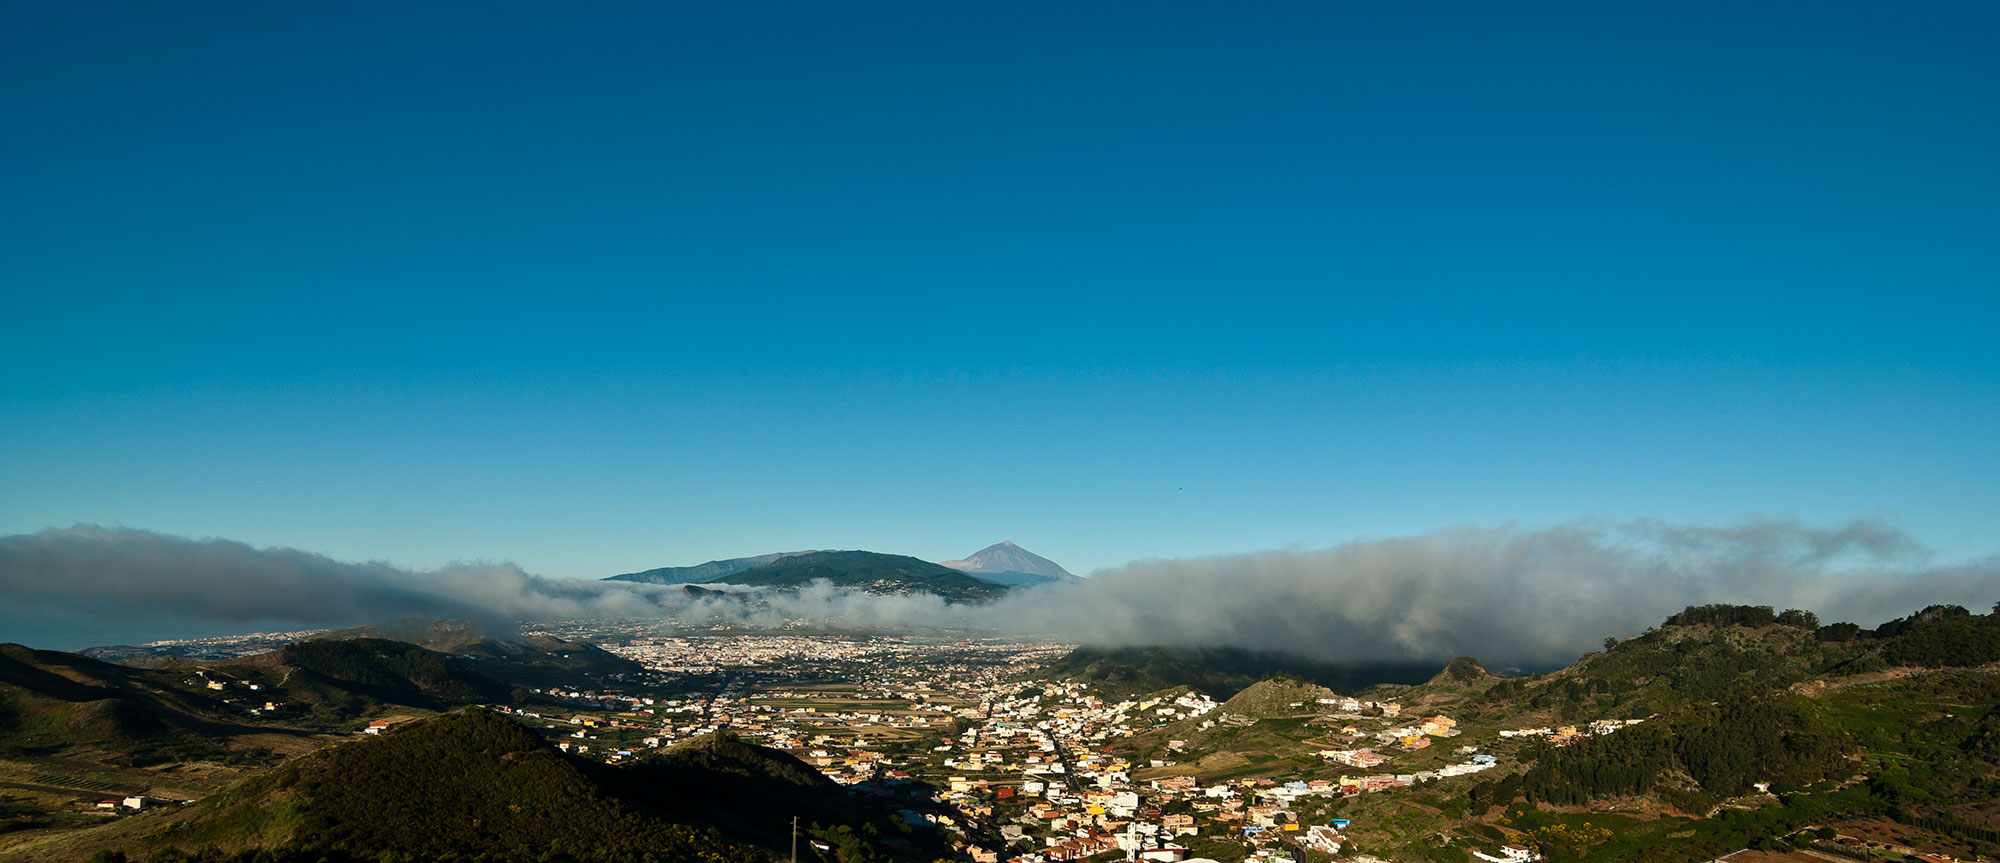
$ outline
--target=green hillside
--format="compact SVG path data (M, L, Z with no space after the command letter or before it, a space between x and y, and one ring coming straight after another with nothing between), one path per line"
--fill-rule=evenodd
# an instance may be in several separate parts
M708 561L700 565L677 567L664 567L611 576L603 580L668 585L677 585L722 580L726 576L810 551L771 553L743 558Z
M382 639L361 638L332 641L310 640L291 644L279 651L279 661L293 669L288 686L301 689L328 684L364 700L434 708L510 700L510 687L473 669L468 662L407 643Z
M701 737L619 767L564 754L502 714L475 708L414 722L382 735L323 749L210 797L167 825L96 848L117 849L133 860L191 854L240 859L402 863L437 860L555 863L649 863L670 861L763 862L788 848L792 817L799 817L802 836L827 836L847 863L896 860L855 841L854 824L870 835L899 835L888 815L904 803L852 795L786 753L744 743L728 732ZM931 860L945 850L934 838L919 837L909 852Z
M0 644L0 757L60 756L131 766L227 756L226 737L256 730L235 721L231 707L202 687L187 684L180 673L127 668L68 653L35 650L16 644Z
M1963 608L1935 606L1867 631L1846 623L1821 626L1811 613L1801 612L1783 622L1765 606L1698 606L1671 617L1662 626L1617 643L1605 652L1589 654L1559 672L1495 682L1472 702L1475 710L1500 705L1551 711L1557 720L1589 714L1662 712L1701 702L1763 697L1812 680L1849 677L1897 667L1939 668L1975 666L2000 661L2000 615L1972 615ZM1725 609L1744 609L1733 616Z
M864 820L876 814L855 805L838 785L788 753L746 743L727 731L701 736L647 756L618 774L632 796L679 820L716 825L729 836L775 848L787 837L791 815L807 813L809 822Z
M1664 624L1551 674L1491 682L1452 704L1440 699L1428 705L1477 724L1527 728L1607 717L1651 718L1611 735L1587 736L1566 747L1536 744L1524 750L1525 771L1472 782L1463 799L1467 818L1505 810L1510 823L1551 826L1573 822L1548 813L1609 807L1690 815L1716 811L1721 817L1688 822L1699 844L1669 842L1648 827L1557 851L1553 859L1672 860L1726 852L1747 843L1806 844L1808 838L1779 839L1808 826L1878 819L1930 832L1934 843L1989 855L2000 851L2000 700L2000 671L1992 667L2000 617L1935 606L1867 631L1847 623L1822 626L1809 613L1740 606L1703 606L1673 616Z
M617 794L631 785L612 777L617 769L567 756L503 715L476 709L435 717L380 736L322 750L203 801L193 818L149 838L151 846L289 849L293 852L336 850L360 860L400 861L469 858L521 861L759 860L762 856L711 831L659 818L658 810Z
M798 589L821 579L836 586L884 595L913 594L937 595L953 602L987 602L1006 593L1006 586L986 581L959 571L911 557L862 551L826 551L793 555L772 563L713 579L711 583Z
M1398 704L1400 719L1366 719L1310 709L1306 682L1274 674L1238 693L1213 715L1176 722L1134 737L1137 759L1156 759L1134 778L1187 774L1207 782L1331 778L1344 773L1421 772L1481 753L1498 757L1496 770L1430 779L1405 788L1301 804L1300 818L1350 818L1356 844L1389 860L1467 861L1471 851L1507 842L1532 846L1550 861L1674 861L1715 859L1750 846L1770 853L1763 861L1902 859L1906 852L1878 847L1892 837L1970 859L2000 854L2000 617L1935 605L1868 630L1851 624L1822 625L1811 613L1760 606L1696 606L1555 672L1498 678L1465 656L1418 684L1369 686L1357 698ZM1193 659L1181 651L1088 649L1065 658L1048 672L1151 690L1225 671L1275 671ZM1419 752L1367 737L1385 726L1440 714L1456 720L1456 733ZM1389 766L1357 770L1324 762L1320 749L1364 745L1390 756ZM1232 860L1246 851L1242 845L1209 842L1204 833L1202 852ZM1614 720L1611 732L1591 727L1596 720Z

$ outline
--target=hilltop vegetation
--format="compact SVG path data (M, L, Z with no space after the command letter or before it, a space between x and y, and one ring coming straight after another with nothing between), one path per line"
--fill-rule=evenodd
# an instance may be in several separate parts
M1883 642L1882 659L1889 664L1936 668L1977 666L2000 661L2000 604L1991 615L1973 615L1961 606L1934 605L1905 618L1883 624L1872 635Z
M477 670L483 661L504 669L535 669L537 663L569 662L563 653L545 653L530 644L462 640L460 649L477 652L487 643L504 645L506 659L444 654L399 641L359 638L300 642L266 653L218 661L163 656L142 667L111 664L72 654L0 645L0 780L8 783L0 799L0 833L45 828L58 848L60 834L107 823L104 817L86 817L96 800L142 794L164 800L196 799L293 755L300 755L352 734L363 717L420 715L465 705L517 701L519 692ZM588 650L569 652L590 666L598 649L580 644ZM20 849L21 833L12 834L5 857ZM570 643L544 639L553 646L570 647ZM93 828L86 836L113 835Z
M1793 610L1779 613L1763 606L1701 606L1673 615L1661 627L1619 642L1606 652L1589 654L1563 671L1495 682L1474 699L1474 710L1507 705L1554 711L1559 720L1593 713L1666 711L1694 702L1753 698L1819 678L1850 676L1898 667L1938 668L1978 666L2000 660L2000 615L1974 615L1957 606L1934 606L1867 631L1852 624L1820 625L1812 613Z
M1523 805L1594 808L1619 801L1647 801L1670 812L1698 814L1745 795L1761 801L1723 819L1731 829L1714 835L1715 846L1668 850L1629 839L1557 850L1556 859L1672 859L1726 852L1731 841L1766 841L1826 819L1883 817L1933 830L1942 842L1965 842L1968 850L2000 851L1994 807L1976 803L2000 798L2000 676L1992 670L1956 671L1995 660L1988 651L2000 615L1974 615L1961 608L1937 605L1867 631L1851 624L1822 625L1810 612L1751 606L1699 606L1672 616L1663 625L1555 673L1494 683L1462 703L1466 715L1525 725L1612 716L1653 716L1613 735L1585 737L1566 747L1537 744L1525 753L1526 772L1480 780L1467 791L1466 813L1475 816L1515 803L1509 819L1520 820ZM1773 798L1756 797L1756 786L1771 790Z
M470 668L468 663L405 642L364 638L335 641L302 641L281 649L279 661L295 670L291 679L301 686L330 682L359 699L440 709L458 705L509 700L509 687Z
M855 797L787 753L745 743L726 731L691 740L628 765L614 766L558 752L532 731L499 714L476 708L438 716L302 757L205 800L193 812L134 840L153 859L401 863L453 859L522 863L651 863L669 861L760 863L787 846L792 816L803 818L802 832L826 837L840 863L864 863L888 859L859 842L851 827L827 827L823 824L862 825L869 835L889 832L894 803Z
M724 730L688 740L642 758L622 774L622 782L647 794L651 806L680 820L714 825L733 838L775 847L786 837L792 815L807 813L811 820L866 819L870 814L853 804L840 786L788 753L747 743Z
M1618 640L1558 671L1508 678L1492 675L1471 657L1460 657L1415 686L1378 685L1356 694L1360 699L1399 703L1406 722L1441 713L1456 719L1462 739L1499 758L1496 769L1300 808L1301 819L1335 815L1354 819L1358 844L1389 859L1459 861L1482 844L1509 841L1534 846L1552 861L1671 861L1713 859L1748 846L1778 850L1817 842L1831 850L1835 835L1904 836L1917 845L1970 856L2000 853L2000 670L1993 667L2000 614L1978 615L1956 606L1933 606L1870 629L1844 623L1824 624L1812 612L1755 606L1692 606L1642 634ZM1383 744L1344 736L1354 719L1305 710L1306 684L1279 675L1240 692L1217 713L1255 721L1179 722L1143 737L1139 757L1157 759L1153 774L1193 773L1207 782L1244 778L1328 778L1316 749ZM1421 754L1393 747L1388 766L1359 772L1409 772L1453 760L1439 745ZM1233 860L1243 846L1203 841L1204 853ZM1147 655L1083 670L1146 668ZM1593 732L1593 720L1611 720L1608 731ZM1183 680L1190 673L1159 663Z
M334 849L358 860L429 860L467 854L508 861L758 860L761 856L708 830L674 822L621 793L635 785L609 777L616 769L564 755L513 721L489 711L475 709L431 718L385 735L322 750L204 801L194 817L151 839L152 844L184 848L273 848L299 852Z
M1797 789L1833 776L1848 767L1846 738L1815 704L1804 698L1773 698L1704 704L1607 736L1595 736L1563 748L1545 747L1534 754L1536 765L1524 776L1520 788L1529 801L1578 806L1603 797L1626 796L1665 790L1678 808L1698 811L1720 799L1748 793L1757 782Z
M1336 693L1332 690L1289 675L1277 675L1255 683L1229 697L1219 708L1223 713L1249 717L1270 718L1315 713L1318 709L1318 699L1333 697Z

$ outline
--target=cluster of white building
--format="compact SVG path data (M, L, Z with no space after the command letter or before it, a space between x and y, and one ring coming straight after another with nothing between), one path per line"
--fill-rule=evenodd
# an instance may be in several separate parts
M1643 719L1601 719L1579 725L1501 730L1497 733L1503 738L1537 737L1559 745L1564 745L1590 736L1611 734L1625 727L1640 724L1647 720Z

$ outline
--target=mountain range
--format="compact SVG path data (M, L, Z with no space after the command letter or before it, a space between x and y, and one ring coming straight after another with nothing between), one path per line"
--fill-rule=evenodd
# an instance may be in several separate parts
M664 567L611 576L603 580L667 585L701 583L714 580L796 555L809 553L813 550L794 552L780 552L741 558L709 561L698 565L677 567Z
M987 601L1004 594L1008 588L940 565L905 556L863 551L820 551L789 556L772 563L738 572L709 582L739 585L794 589L822 580L839 587L880 595L927 594L939 596L951 601Z
M665 567L611 576L603 580L665 585L727 584L793 587L820 577L843 587L864 587L873 593L934 593L950 599L991 598L999 593L965 580L947 577L940 569L958 572L989 585L1021 587L1081 581L1062 567L1007 540L984 548L964 559L931 563L912 557L863 551L820 551L782 552L713 561L691 566ZM799 575L811 569L814 575Z

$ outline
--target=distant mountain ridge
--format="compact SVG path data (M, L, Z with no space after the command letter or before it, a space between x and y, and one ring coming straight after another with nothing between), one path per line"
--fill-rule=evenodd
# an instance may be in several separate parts
M1022 585L1051 581L1076 582L1081 580L1056 563L1026 550L1010 541L1003 541L986 547L962 560L941 561L941 565L972 574L998 583Z
M1007 586L983 580L972 575L912 557L864 551L821 551L789 556L772 563L709 581L715 583L782 588L800 588L820 579L839 587L883 595L931 594L953 601L981 602L996 598L1007 591Z
M492 639L519 640L518 632L512 629L494 634L478 622L467 619L403 618L316 633L300 640L332 641L367 638L399 641L417 645L426 649L446 653L461 652L464 648Z
M642 673L644 665L617 656L589 643L565 641L548 635L521 635L516 632L493 636L477 622L463 619L444 620L410 618L326 632L313 635L303 641L335 641L359 639L385 639L412 644L469 662L474 669L487 676L516 685L541 687L562 686L588 688L606 676Z
M863 581L873 584L872 593L932 592L954 599L985 599L999 593L992 588L1027 587L1082 581L1059 565L1007 541L1001 541L960 560L948 560L934 565L915 558L871 552L802 551L773 553L713 561L691 566L665 567L611 576L602 580L663 585L734 584L776 586L804 584L790 575L761 571L771 567L798 564L809 567L840 560L833 570L821 570L817 576L845 587L858 587ZM895 558L963 573L971 580L950 579L904 562L887 565L881 559L865 562L858 558L831 558L824 555L850 555L873 554L883 558ZM856 565L877 571L902 570L902 574L885 580L865 578L850 570Z
M699 583L713 580L757 567L773 563L788 557L812 553L817 550L780 552L733 559L715 560L693 566L663 567L637 572L611 576L602 580L669 585Z

